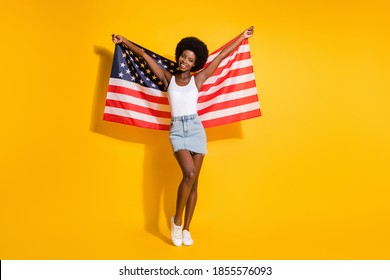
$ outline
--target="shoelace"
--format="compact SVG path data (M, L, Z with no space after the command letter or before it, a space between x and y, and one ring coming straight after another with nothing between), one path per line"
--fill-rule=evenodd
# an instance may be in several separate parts
M189 241L192 240L190 233L191 232L185 231L183 231L183 239L185 239Z
M174 225L173 235L175 239L182 239L182 231L181 227L180 227Z

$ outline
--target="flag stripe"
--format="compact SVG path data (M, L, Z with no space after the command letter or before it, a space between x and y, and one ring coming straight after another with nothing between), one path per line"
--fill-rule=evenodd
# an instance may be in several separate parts
M106 101L110 101L110 100L133 104L140 106L141 106L152 109L158 111L170 112L170 110L169 105L162 104L150 102L149 101L122 94L108 92Z
M206 114L211 111L215 111L223 109L225 109L241 105L252 103L256 104L258 100L255 96L251 95L246 97L227 101L222 102L218 103L214 103L214 104L210 106L198 111L199 116Z
M198 101L199 103L206 102L212 99L221 94L224 94L239 91L250 88L254 88L256 86L254 80L246 79L246 77L241 78L239 77L235 77L229 79L222 84L218 86L216 86L210 89L209 94L199 97ZM228 85L229 83L230 82L235 82L235 84Z
M228 78L241 76L251 74L250 79L254 80L253 72L253 68L250 66L246 67L245 67L237 69L233 69L223 75L224 76L216 77L212 76L212 79L208 79L207 82L202 87L200 92L200 96L201 96L208 92L212 88L214 88L224 82L227 83L226 80ZM237 81L232 81L235 82Z
M141 99L154 103L164 104L168 104L167 99L163 97L151 96L142 91L142 87L141 86L137 87L140 88L137 90L129 88L117 86L110 85L108 88L108 92L122 94L135 97Z
M218 126L228 124L235 122L244 120L261 116L260 110L256 109L255 110L247 111L232 115L228 115L223 117L206 120L202 121L203 126L206 128Z
M144 114L144 113L127 110L120 108L118 108L106 106L104 112L110 114L112 114L124 117L128 117L141 120L145 122L155 123L162 124L170 124L170 119L168 118L161 118L152 116L148 114Z
M172 114L168 111L163 111L155 110L149 107L140 106L133 103L123 102L111 99L106 101L106 106L109 107L113 107L132 111L150 115L155 117L164 118L170 118Z
M254 110L258 109L258 107L256 103L251 103L247 104L236 106L232 108L228 108L216 111L212 111L204 114L199 118L203 121L212 119L217 118L225 117L229 115L234 115L236 114Z
M109 85L117 86L122 87L128 88L134 90L138 90L144 93L145 94L158 97L167 97L167 95L166 91L162 91L157 88L151 88L132 82L116 78L110 78Z
M212 99L206 102L199 103L198 108L199 112L205 108L213 105L214 104L237 99L242 98L248 97L249 96L253 96L254 99L257 99L256 93L256 89L254 88L250 88L239 91L237 91L230 93L223 94L219 95Z
M132 118L128 116L121 116L116 114L112 114L108 112L104 114L104 120L114 122L135 126L151 129L162 130L169 130L170 125L166 125L162 124L154 123L149 122L140 120L141 119Z
M249 43L248 45L246 40L246 42L244 41L237 49L232 51L227 57L225 57L219 65L219 67L224 67L228 61L235 58L235 55L243 53L250 53L249 50ZM204 67L207 67L210 62L221 52L221 49L219 49L210 54Z
M226 72L230 70L230 69L234 69L242 67L246 64L247 66L252 65L251 60L250 53L241 53L239 54L238 54L233 57L229 57L224 59L213 74L212 77L219 76L222 74L220 73L224 71ZM205 82L206 84L209 82ZM211 80L210 83L212 83Z

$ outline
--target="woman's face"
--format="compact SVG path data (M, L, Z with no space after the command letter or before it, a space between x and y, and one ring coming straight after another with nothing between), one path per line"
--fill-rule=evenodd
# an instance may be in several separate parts
M178 66L180 70L184 72L186 71L190 71L195 65L196 57L195 53L189 50L184 50L182 54L179 56L178 61Z

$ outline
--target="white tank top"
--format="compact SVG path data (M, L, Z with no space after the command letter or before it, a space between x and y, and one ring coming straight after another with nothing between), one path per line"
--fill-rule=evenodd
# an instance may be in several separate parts
M197 103L199 91L198 90L195 83L194 76L192 76L189 83L185 86L181 86L177 85L175 79L173 75L167 90L168 93L168 97L171 109L171 114L173 117L178 116L197 114Z

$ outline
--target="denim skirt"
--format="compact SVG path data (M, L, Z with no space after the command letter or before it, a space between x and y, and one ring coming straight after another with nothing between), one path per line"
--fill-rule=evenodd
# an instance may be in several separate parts
M177 152L179 150L187 150L193 153L198 153L203 155L207 154L207 143L206 134L203 126L197 114L192 115L188 115L175 117L172 117L170 128L169 137L173 152Z

